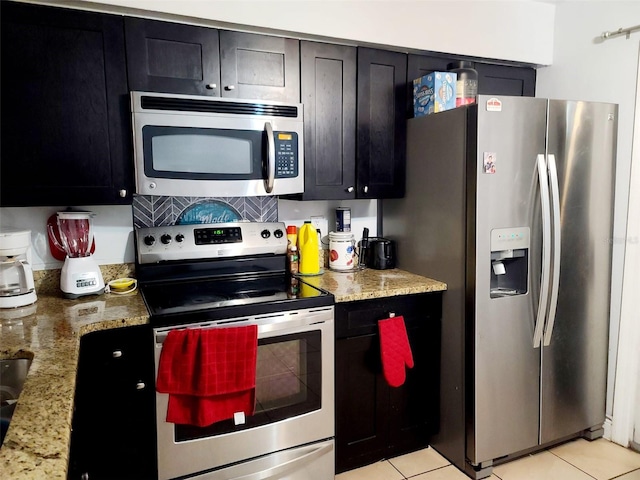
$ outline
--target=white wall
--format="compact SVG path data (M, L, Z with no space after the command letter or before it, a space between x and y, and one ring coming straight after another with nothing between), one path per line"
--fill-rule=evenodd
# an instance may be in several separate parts
M132 210L131 206L77 206L74 210L86 210L94 212L93 225L96 248L94 256L97 262L102 265L113 264L130 263L134 262L133 223ZM32 230L32 266L34 270L62 269L62 263L54 258L50 253L46 228L48 218L56 212L65 210L67 206L59 207L34 207L26 208L10 207L0 208L0 228L11 227Z
M513 1L413 0L234 0L92 0L88 1L65 2L88 5L103 4L101 8L109 8L113 11L132 12L146 16L145 11L192 17L213 21L279 30L283 32L303 33L316 36L375 44L524 62L533 64L548 65L552 63L554 5L526 0Z
M613 31L640 23L640 2L617 2L613 1L583 2L558 2L556 10L556 21L554 37L554 65L538 70L536 96L543 97L577 99L615 103L619 104L615 210L614 220L613 257L609 377L609 388L607 398L607 415L611 417L613 406L613 383L616 365L625 247L639 247L626 241L626 228L632 146L640 32L632 34L629 40L622 36L603 41L598 37L605 31ZM630 188L640 189L640 183ZM636 285L635 292L640 291L640 285Z

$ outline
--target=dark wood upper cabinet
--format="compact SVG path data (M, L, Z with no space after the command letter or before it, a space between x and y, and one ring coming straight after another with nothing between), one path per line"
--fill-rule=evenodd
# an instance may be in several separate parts
M0 206L82 205L117 204L132 203L133 169L123 21L122 17L81 11L2 1L1 62L2 75L1 104L1 169Z
M475 63L474 67L478 73L478 93L490 95L527 96L531 97L535 96L535 92L536 70L531 67L526 67L495 65L480 63Z
M474 62L473 67L478 73L478 93L488 95L529 96L535 96L536 70L532 67L501 65L479 62ZM448 64L464 59L460 57L450 57L410 54L408 60L408 84L411 88L413 80L434 71L447 71ZM408 119L413 117L413 93L410 87L407 96Z
M301 92L304 105L305 181L305 190L302 199L340 199L355 198L356 124L356 69L357 49L353 47L302 41L300 45L301 57Z
M406 123L407 54L366 48L358 48L357 142L357 198L398 198L404 196L405 178Z
M137 18L125 18L129 86L131 90L151 91L236 98L269 100L298 103L300 99L299 40L265 35L237 32Z
M220 96L220 71L218 30L214 29L131 17L126 17L125 22L128 79L130 90L139 91L165 92L196 95Z
M434 71L447 71L447 65L453 61L451 58L424 55L410 54L408 56L407 79L409 84L412 84L413 80L423 76Z
M265 35L228 31L222 30L220 35L221 83L223 97L271 100L296 103L300 102L299 40Z

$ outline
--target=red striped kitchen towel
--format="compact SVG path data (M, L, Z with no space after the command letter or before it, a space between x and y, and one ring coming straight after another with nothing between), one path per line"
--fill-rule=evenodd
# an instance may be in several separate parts
M254 413L255 399L257 344L257 325L227 328L193 329L171 330L164 342L160 357L156 386L157 392L170 394L166 421L171 423L193 425L203 427L222 420L233 418L234 414L240 412L250 415Z
M411 348L408 339L403 316L395 316L390 318L378 321L380 337L380 345L382 365L384 378L391 387L398 387L402 385L406 378L406 371L404 367L413 368L414 364Z

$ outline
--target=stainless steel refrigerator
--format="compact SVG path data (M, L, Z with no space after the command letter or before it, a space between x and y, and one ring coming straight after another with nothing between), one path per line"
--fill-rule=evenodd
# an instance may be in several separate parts
M407 189L405 198L382 202L382 226L385 237L397 240L398 267L446 282L449 286L443 297L442 345L440 394L440 430L430 444L472 478L488 477L494 465L574 437L596 438L602 435L605 409L609 317L617 105L520 97L478 97L478 104L409 120L407 138Z

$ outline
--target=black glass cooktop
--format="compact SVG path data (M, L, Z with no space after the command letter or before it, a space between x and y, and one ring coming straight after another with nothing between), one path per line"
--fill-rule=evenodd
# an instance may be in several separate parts
M191 316L195 314L209 318L232 315L237 316L327 305L333 304L333 296L302 281L286 275L265 275L249 278L236 278L148 284L141 287L143 297L153 320L162 317Z

